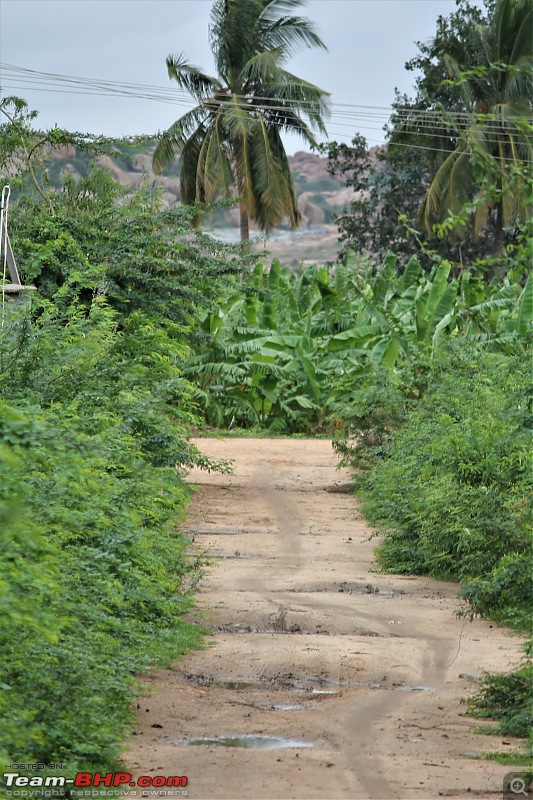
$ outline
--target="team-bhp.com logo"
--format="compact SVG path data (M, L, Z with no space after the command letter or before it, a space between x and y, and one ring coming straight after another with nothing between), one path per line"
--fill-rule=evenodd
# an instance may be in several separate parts
M106 789L105 795L114 794L124 796L131 794L137 796L137 791L129 791L129 789L141 789L141 796L148 796L152 795L151 789L158 789L153 795L172 797L187 797L187 791L182 788L188 785L188 778L184 776L142 775L135 780L130 773L122 772L97 773L81 772L77 773L74 778L67 778L61 775L49 776L24 776L17 772L5 772L3 775L8 797L36 797L61 796L68 788L70 796L97 796L101 794L100 789Z

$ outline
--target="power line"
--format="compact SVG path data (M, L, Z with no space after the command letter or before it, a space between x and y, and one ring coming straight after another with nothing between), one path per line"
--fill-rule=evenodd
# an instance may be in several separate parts
M92 96L120 96L166 103L185 107L188 111L196 107L188 97L184 99L152 96L148 94L116 89L110 90L105 88L89 87L85 89L69 88L49 88L45 85L34 85L23 82L15 83L5 88L16 89L30 89L36 91ZM461 128L457 123L453 126L456 130L444 129L444 119L425 122L417 120L411 132L415 137L423 137L433 140L442 140L447 143L469 127L465 123ZM366 115L361 112L346 113L340 112L330 115L334 125L353 130L357 125L357 130L382 131L384 127L376 127L363 123L380 122L387 123L390 119L372 115ZM504 128L485 124L482 129L488 134L502 133ZM394 143L399 146L419 147L419 149L431 149L437 152L453 152L442 148L431 148L397 142ZM225 105L225 101L211 99L209 103L209 108L205 107L206 112L216 106L221 108ZM287 110L290 106L268 105L267 110L283 112ZM255 107L247 103L243 103L239 106L247 110L261 110L261 106ZM501 140L492 138L486 134L485 141L489 144L499 144ZM413 122L407 114L399 121ZM272 121L269 124L276 124L282 128L286 127L284 123ZM329 132L344 135L342 131L334 131L329 125Z
M195 106L189 94L178 89L172 89L144 84L120 82L41 72L7 64L0 64L0 69L12 74L8 88L86 95L117 96L148 100L181 106L191 111ZM357 123L359 129L377 131L381 129L363 123L389 123L392 115L402 124L408 122L415 125L414 135L432 140L441 139L446 143L469 127L472 115L467 112L448 112L443 110L408 108L403 109L345 103L332 103L331 117L338 126L353 129ZM260 101L264 101L268 111L284 112L291 108L291 100L288 96L285 106L283 99L252 95L232 95L230 99L240 101L239 105L246 110L261 110ZM313 100L299 101L297 105L305 107L298 109L308 116L313 127L313 114L320 114L322 110L319 103ZM396 141L393 145L442 153L453 153L450 149ZM504 128L485 115L481 119L484 134L500 134ZM207 114L214 106L223 107L227 101L205 96ZM489 144L499 144L501 139L492 139L485 135L485 141ZM333 130L330 126L329 134L344 136L343 132ZM284 129L288 127L282 122L269 121ZM377 143L383 142L368 139Z
M69 75L41 72L0 62L0 71L16 73L11 79L20 80L24 77L52 86L54 82L80 85L93 90L102 90L125 95L130 93L135 97L144 97L157 100L161 98L170 102L178 103L185 101L190 105L191 101L190 94L179 89L151 85L86 78ZM385 117L387 122L391 115L411 118L412 113L427 116L430 122L432 118L443 120L449 124L470 121L473 114L467 111L447 111L443 109L429 109L413 107L398 108L347 103L331 103L332 109L339 109L336 115L350 116L362 113ZM274 98L270 96L253 95L254 100L271 103ZM307 105L311 108L317 108L316 100L300 100L299 104ZM252 99L251 95L235 94L231 96L244 102ZM476 114L476 118L486 123L491 120L491 115ZM283 110L284 106L269 106L275 109ZM527 121L533 122L533 117Z
M175 97L155 96L148 93L111 88L92 86L85 88L54 88L52 84L41 83L34 86L31 82L15 80L6 87L10 89L28 89L37 91L94 96L123 96L183 106L189 110L195 107L188 96L183 98ZM412 133L417 136L421 136L448 141L458 135L470 126L465 123L449 122L445 112L440 120L438 118L424 120L423 113L419 119L413 120L408 111L401 113L395 110L394 114L400 123L412 123ZM390 121L390 117L379 114L340 111L330 114L336 125L353 128L356 122L359 128L369 130L383 130L384 125ZM503 127L484 122L483 131L489 134L503 132ZM268 104L268 110L282 112L290 108L289 101L287 105ZM209 103L209 110L217 105L222 108L226 101L211 99ZM381 128L359 124L368 122L383 123ZM248 102L244 102L240 105L243 109L252 110L253 106ZM498 144L500 140L485 137L488 143Z

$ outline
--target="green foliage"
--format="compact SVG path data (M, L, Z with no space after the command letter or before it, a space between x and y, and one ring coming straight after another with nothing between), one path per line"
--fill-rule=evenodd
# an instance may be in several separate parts
M76 132L72 133L57 127L44 131L35 129L34 122L39 113L29 110L27 103L21 97L9 96L0 99L0 176L11 184L13 189L35 197L41 202L45 203L50 212L54 213L54 191L51 185L51 177L58 179L58 175L53 175L53 165L50 174L47 168L50 152L67 151L71 148L76 148L76 159L85 166L98 154L114 151L116 143L104 137Z
M505 675L489 675L484 677L480 690L476 696L469 703L469 711L473 716L486 719L496 719L498 723L498 731L504 735L523 737L529 737L530 750L533 745L533 665L530 661L515 671Z
M17 453L17 443L29 443L32 433L26 417L0 400L0 526L2 530L3 557L0 562L0 640L2 644L3 657L0 678L0 717L2 721L2 732L0 742L0 756L6 764L10 762L9 755L18 753L26 738L25 728L33 719L33 711L30 705L19 714L12 714L12 707L17 704L6 668L9 658L18 644L18 657L22 663L31 656L28 642L46 639L49 645L57 640L62 624L50 608L51 601L60 590L60 576L57 564L57 552L52 544L48 544L30 516L23 514L24 503L29 493L21 472L23 460Z
M193 211L163 212L158 195L145 187L128 199L106 172L94 168L78 183L69 177L58 190L48 189L55 211L22 189L10 212L12 242L23 274L40 288L29 304L18 308L9 301L0 337L0 516L4 554L0 568L0 720L0 757L6 763L68 762L70 775L78 769L107 771L118 764L121 742L131 718L132 689L136 675L153 666L169 663L189 647L201 645L201 630L183 620L201 571L201 559L187 555L188 540L177 529L191 492L182 481L183 471L192 466L228 470L229 464L206 459L187 439L189 429L198 424L191 386L180 371L189 352L187 327L214 293L222 296L222 278L230 279L237 269L233 254L191 233L185 222Z
M87 311L71 306L67 314L45 301L35 322L12 315L0 338L2 405L0 419L2 491L0 498L4 553L0 575L2 670L0 750L5 761L44 762L67 761L70 769L106 769L118 761L118 743L130 718L131 685L134 675L156 664L166 663L189 646L199 644L200 631L181 619L199 576L199 562L184 555L188 540L175 528L190 493L180 480L180 468L204 461L185 439L186 429L197 419L190 414L190 392L178 369L186 353L179 328L171 323L155 325L140 312L130 315L122 331L117 331L116 314L98 297Z
M211 77L188 63L183 54L167 56L168 76L193 96L198 105L178 119L162 136L155 149L153 160L155 170L159 172L180 154L180 193L184 203L211 202L220 197L226 198L236 189L241 198L241 239L248 239L248 218L253 219L263 231L268 232L286 217L293 228L298 225L300 217L291 174L281 136L283 132L296 133L312 146L317 145L311 129L325 133L324 119L327 114L327 92L285 70L286 61L301 49L324 46L308 19L285 13L302 7L302 0L293 0L289 3L265 2L261 0L216 0L212 6L209 38L218 77Z
M317 402L319 377L307 355L313 348L312 332L308 329L305 308L312 293L320 295L307 272L300 280L274 260L269 273L265 273L259 264L245 283L244 290L237 293L204 320L204 330L210 337L202 351L188 360L183 372L196 382L199 388L198 397L204 403L208 421L226 425L263 426L274 430L295 432L303 427L320 424L321 409Z
M487 354L478 357L470 350L454 346L433 365L425 395L412 410L402 428L391 437L391 444L384 458L363 481L368 517L386 531L386 537L378 552L382 566L393 571L424 573L439 577L460 579L465 585L463 594L474 612L490 616L508 624L525 627L532 598L530 581L531 559L531 483L529 437L531 414L527 401L531 373L521 360Z
M366 388L373 393L376 415L392 414L390 427L398 424L406 410L405 403L419 399L425 390L430 364L447 339L463 339L481 352L487 350L502 353L525 350L531 318L530 304L531 282L521 287L522 272L518 266L502 286L488 286L472 272L464 271L460 279L450 279L451 267L447 262L438 263L427 276L414 256L398 277L396 256L389 252L379 273L372 274L350 256L345 265L338 265L334 272L312 266L298 274L282 268L275 259L268 274L259 264L237 293L204 318L204 330L209 339L185 365L185 374L196 382L209 424L267 427L274 431L297 432L341 429L348 438L359 436L364 428L368 437L360 440L359 449L364 451L374 436L379 444L378 418L372 421L362 407ZM404 394L404 402L388 401L380 387L393 385ZM381 379L388 374L390 382Z
M356 134L351 147L333 142L327 147L331 174L345 175L355 194L351 205L337 218L343 250L351 248L378 264L389 248L402 257L418 252L417 238L405 233L407 228L416 229L418 219L425 230L417 235L432 249L461 265L487 253L488 248L501 253L503 242L513 242L518 221L526 219L531 210L531 192L528 182L531 153L531 37L524 32L531 28L531 9L528 0L501 0L485 3L483 9L465 0L459 0L450 16L437 18L435 36L427 42L417 42L418 54L405 65L407 70L417 72L415 98L397 94L387 132L388 146L369 153L364 138ZM435 231L434 222L446 223ZM470 200L467 214L463 206Z
M108 171L93 165L80 181L67 176L54 196L55 215L51 215L46 207L22 195L10 211L11 238L21 272L27 282L37 285L41 293L66 309L74 297L88 307L95 294L105 295L111 305L125 317L135 311L142 311L152 317L187 324L214 298L223 295L225 281L231 283L232 277L242 268L235 249L190 229L189 223L196 212L182 205L164 210L160 191L145 185L131 195L113 179Z
M339 241L341 245L340 255L344 256L349 249L359 253L371 253L373 259L383 257L388 249L394 248L397 253L394 241L388 236L384 251L381 252L376 240L377 225L373 188L376 184L375 169L369 154L365 138L360 135L355 135L350 145L334 142L322 146L322 152L328 157L328 174L345 180L346 186L353 188L354 198L348 206L335 216L339 231Z
M530 611L533 600L533 591L531 583L531 575L533 567L532 551L527 544L524 550L503 555L487 577L482 576L468 582L462 590L462 595L476 612L484 616L526 629L530 622ZM524 515L527 524L531 525L531 509Z

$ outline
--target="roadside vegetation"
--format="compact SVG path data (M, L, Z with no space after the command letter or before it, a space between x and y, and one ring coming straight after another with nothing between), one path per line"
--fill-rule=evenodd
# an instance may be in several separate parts
M184 619L201 572L200 559L186 555L187 539L178 531L191 493L181 478L192 464L211 469L228 469L230 465L211 463L186 440L192 426L202 424L192 398L193 389L181 369L191 350L195 318L234 281L240 267L234 253L190 232L187 207L163 212L159 193L146 186L124 202L121 187L104 171L95 167L80 181L66 176L57 190L41 184L55 213L35 190L30 176L18 175L18 196L10 209L11 238L25 282L37 284L39 291L17 306L5 300L0 333L0 523L3 551L0 567L0 637L2 653L0 679L0 757L4 763L65 763L70 776L78 771L106 771L119 764L120 743L132 718L134 678L153 666L168 664L191 646L201 647L201 630ZM32 136L23 105L17 117L26 136ZM45 165L37 158L36 176Z
M60 131L38 132L22 100L3 101L0 131L0 166L14 187L8 227L24 282L38 287L25 304L2 303L0 337L0 515L4 552L0 565L0 718L0 757L7 763L68 763L69 770L107 771L120 761L119 743L130 722L134 676L201 643L201 631L185 620L201 570L179 529L190 493L182 476L191 465L227 471L231 465L207 461L187 440L192 430L205 427L293 435L330 435L341 460L350 466L369 520L384 537L377 554L382 569L459 580L466 614L479 614L523 631L529 628L532 593L531 351L533 308L531 201L530 40L519 33L531 18L531 5L520 0L488 1L483 11L460 0L456 13L438 23L434 45L419 45L417 99L398 98L390 126L390 145L372 172L365 141L329 148L331 171L345 175L357 194L338 220L342 250L337 265L292 269L217 243L191 226L207 206L163 207L161 196L148 182L127 195L105 170L90 164L95 153L117 149L123 159L128 146ZM487 676L470 709L480 717L497 718L501 732L526 737L531 730L532 677L526 654L511 676ZM47 175L47 153L70 143L79 150L84 176ZM223 148L207 170L200 200L216 199L218 190L228 191ZM192 80L200 99L215 86L176 58L168 68L182 87ZM261 209L255 188L240 195L244 234L248 217L273 222L278 211ZM241 115L220 106L210 124L229 124L227 147L236 145ZM158 155L163 163L186 143L184 127L166 132ZM318 103L315 122L322 126L324 93L309 85L299 99ZM420 136L436 135L441 148L419 156ZM495 30L506 37L499 62L492 61ZM255 107L246 131L253 139L263 117ZM293 196L279 155L281 197ZM454 166L462 169L457 196L447 178ZM265 60L261 69L283 76L282 63ZM438 114L444 130L427 129L429 114ZM273 144L265 140L257 157L262 165ZM320 44L311 28L305 28L305 42Z

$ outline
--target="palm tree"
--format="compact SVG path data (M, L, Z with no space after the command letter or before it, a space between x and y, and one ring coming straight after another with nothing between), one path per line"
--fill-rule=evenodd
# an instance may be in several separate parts
M533 157L531 117L531 99L533 87L533 39L531 35L533 24L533 5L530 0L497 0L493 14L488 24L476 26L479 48L484 62L473 69L465 69L457 59L447 55L446 62L451 78L461 91L465 113L455 119L463 119L457 145L443 162L432 181L422 206L421 216L427 230L431 231L435 222L441 222L450 214L459 215L466 202L474 202L474 236L480 235L492 211L496 212L496 228L493 246L495 254L503 248L504 229L527 216L527 178ZM460 234L465 224L458 223L453 232Z
M286 61L301 48L325 47L309 20L291 13L303 5L304 0L216 0L212 8L209 38L218 77L209 76L187 62L183 55L169 56L166 61L169 76L196 99L197 106L177 120L160 138L153 156L154 170L159 173L179 154L181 199L184 203L211 202L220 197L229 198L234 189L241 198L240 213L241 241L249 239L249 219L254 220L262 231L268 232L286 216L294 229L299 223L300 217L289 166L281 136L282 132L296 132L311 146L317 145L311 129L325 133L324 121L328 113L328 93L285 70Z

